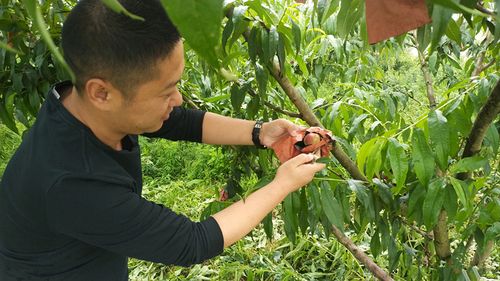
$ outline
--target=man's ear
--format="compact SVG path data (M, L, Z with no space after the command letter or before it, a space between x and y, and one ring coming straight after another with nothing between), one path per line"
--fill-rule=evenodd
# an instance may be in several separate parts
M92 78L87 81L85 85L85 95L88 100L92 104L96 107L102 110L107 111L111 110L119 101L119 97L120 93L111 83L102 79L96 78Z

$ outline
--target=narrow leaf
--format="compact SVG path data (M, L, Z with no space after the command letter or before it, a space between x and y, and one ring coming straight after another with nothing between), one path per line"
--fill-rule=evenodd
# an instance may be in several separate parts
M301 39L301 31L299 26L293 21L292 22L292 30L294 42L297 54L300 50L302 37Z
M144 21L144 18L131 13L123 7L121 3L117 0L101 0L107 7L114 11L114 12L123 14L133 19L137 20Z
M475 170L479 169L485 166L488 162L488 160L484 158L479 155L475 155L475 156L464 158L459 161L451 166L450 168L450 172L452 173L471 172Z
M450 139L449 128L447 120L443 115L440 110L434 110L429 113L428 122L429 134L435 153L437 162L441 170L445 171L448 165L448 160L450 145Z
M279 38L279 34L276 28L276 26L271 26L269 33L269 58L272 60L276 54L278 45Z
M460 28L455 20L451 19L445 31L446 36L457 43L460 47L461 45L461 33Z
M423 219L426 226L427 230L431 230L437 222L439 214L443 206L444 198L444 183L442 179L436 179L429 184L426 196L424 200L422 208L423 214Z
M343 215L342 209L340 204L335 197L331 189L328 185L322 185L321 196L321 201L324 212L328 219L330 223L336 226L341 230L344 231L343 220Z
M412 152L412 160L415 172L420 182L425 186L427 185L431 178L434 174L435 162L430 148L427 143L427 141L422 130L418 128L413 131L412 140L413 151Z
M441 38L446 30L446 29L451 18L452 12L451 10L445 7L439 5L435 5L433 9L432 18L432 28L433 26L432 35L432 39L431 52L436 49L439 43Z
M296 242L296 232L298 228L297 219L297 214L294 212L293 207L293 203L292 194L289 194L285 199L283 203L284 215L284 224L285 232L288 238L294 243Z
M234 110L239 111L244 100L245 96L246 93L245 93L244 89L242 89L235 84L231 87L230 93L231 91L231 103L233 107Z
M280 70L283 74L285 70L286 56L285 43L286 37L282 34L280 32L279 37L277 54L279 60Z
M459 200L465 208L469 208L467 207L471 204L467 199L466 194L464 190L464 188L461 181L453 177L451 177L449 178L452 185Z
M262 66L258 63L256 63L255 66L256 74L256 78L258 85L259 93L261 97L265 100L266 100L266 93L267 89L268 77L267 70Z
M408 159L404 149L395 138L389 139L388 150L387 152L392 170L395 177L397 187L393 194L399 194L406 180L408 169Z

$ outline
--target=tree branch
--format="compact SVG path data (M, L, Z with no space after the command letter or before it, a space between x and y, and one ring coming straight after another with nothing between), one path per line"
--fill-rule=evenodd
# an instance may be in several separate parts
M422 70L424 77L424 81L426 85L427 97L429 101L429 107L433 110L436 106L436 101L433 88L433 83L432 76L429 70L428 64L424 56L420 50L419 51L417 46L419 61L420 59L421 69Z
M488 9L483 6L483 1L478 1L480 2L476 3L476 9L479 10L479 11L491 16L494 16L495 14L494 12Z
M471 260L470 266L479 266L477 267L482 268L484 267L484 263L486 260L491 254L493 250L494 245L494 241L493 240L489 240L482 251L480 251L478 246L477 248L472 261Z
M342 231L335 226L332 226L332 232L340 243L346 247L353 255L357 260L361 262L372 272L374 276L381 280L393 280L388 273L381 269L378 265L374 263L372 259L356 246Z
M470 157L476 154L480 151L486 132L488 128L498 115L500 112L500 82L498 82L489 97L485 104L479 113L474 123L471 131L467 139L465 147L462 156L462 158ZM471 177L471 173L461 173L457 175L457 178L463 180L467 179Z
M447 213L445 210L441 210L440 215L439 213L438 221L436 225L433 230L434 238L434 242L436 253L439 259L447 261L449 265L451 262L451 252L448 232L447 219Z
M182 94L183 100L191 107L195 109L200 109L198 105L193 102L192 99L187 96L188 95Z

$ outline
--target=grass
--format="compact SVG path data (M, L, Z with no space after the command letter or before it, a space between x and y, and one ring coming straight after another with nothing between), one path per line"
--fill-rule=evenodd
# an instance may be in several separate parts
M365 271L345 248L337 242L320 235L299 235L297 245L292 245L285 236L282 221L278 215L279 207L275 210L273 223L276 230L272 241L267 238L262 227L257 227L251 234L225 250L223 254L204 263L187 268L152 263L133 259L129 261L130 280L277 280L353 280L368 280L373 279L369 273ZM143 156L144 184L144 197L169 207L176 212L183 214L197 221L209 203L217 200L217 193L213 191L221 189L229 172L227 166L227 157L220 149L198 144L175 143L162 141L149 141L142 140ZM159 166L166 170L173 169L168 165L184 163L180 170L188 170L174 175L160 172ZM245 179L243 184L252 185L256 179ZM215 171L220 174L215 178L207 171ZM194 173L200 165L204 171L198 170L200 174ZM185 158L177 158L173 155L183 155ZM193 159L190 155L197 155Z
M0 179L1 179L9 160L15 151L17 147L21 141L21 137L10 130L7 127L0 123Z

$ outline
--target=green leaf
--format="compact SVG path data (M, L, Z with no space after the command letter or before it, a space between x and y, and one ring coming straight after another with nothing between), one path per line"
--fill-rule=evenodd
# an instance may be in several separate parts
M241 108L241 106L244 100L246 93L245 89L239 87L235 84L233 84L230 91L231 93L231 103L233 107L234 110L238 112Z
M230 38L234 28L234 25L232 20L229 20L226 24L223 30L222 37L222 48L226 53L226 46L229 39Z
M270 49L269 42L270 44L269 36L269 32L265 29L264 28L261 32L261 38L262 56L261 55L262 62L263 64L267 64L270 61L271 57Z
M412 160L415 172L420 182L425 186L426 186L434 174L435 162L430 148L427 143L425 136L422 130L418 128L413 130L412 140L412 144L413 148L412 155Z
M337 15L337 30L341 38L346 38L354 27L356 22L360 19L361 14L356 12L356 10L361 1L357 0L351 1L341 1L341 5L339 13Z
M431 29L429 24L428 24L417 29L417 37L418 47L421 52L424 52L428 46L430 42L431 38Z
M471 204L467 198L465 191L464 186L462 181L457 179L453 177L450 177L449 179L455 192L457 195L458 199L467 210Z
M499 150L500 144L500 136L496 127L494 123L488 127L488 129L486 133L485 140L487 144L485 144L491 146L493 150L493 154L497 154Z
M356 197L362 206L363 206L367 213L369 221L370 220L374 220L375 218L375 210L372 198L371 197L371 193L366 186L363 185L363 182L355 180L350 179L349 181L348 179L348 185L351 190L356 193Z
M283 203L284 219L284 224L285 232L288 238L295 244L296 240L296 232L298 228L297 214L294 211L292 194L289 194L285 199Z
M19 133L17 128L15 122L14 118L9 114L4 106L5 104L6 103L2 102L0 104L0 122L1 122L9 128L9 129L18 134Z
M133 19L137 20L144 21L144 18L131 13L123 7L119 1L117 0L101 0L107 7L114 11L114 12L123 14Z
M247 105L247 115L249 119L253 119L259 110L260 100L259 96L254 96Z
M450 39L454 41L460 46L462 45L461 38L461 33L460 28L455 20L451 19L445 31L446 36L450 38Z
M279 34L276 28L276 26L271 26L269 33L269 58L272 60L276 54L277 49L279 40Z
M247 41L248 45L248 51L251 61L255 62L258 52L258 47L260 47L258 40L260 36L259 32L260 32L259 28L254 26L251 30Z
M52 39L51 34L50 36L49 30L43 18L40 7L37 3L39 2L35 0L22 0L30 16L33 20L33 24L40 33L41 36L44 41L56 60L70 76L72 81L75 81L75 77L70 67L68 66L59 50Z
M219 32L223 17L223 0L206 1L190 0L160 0L172 21L191 48L218 70L219 62L217 55L217 48L219 44L220 32Z
M263 221L262 221L265 232L268 239L272 239L273 237L273 225L272 216L272 212L270 213L264 217Z
M437 222L439 214L443 206L444 198L444 183L442 179L436 179L430 183L428 187L427 193L422 206L424 224L426 225L427 230L431 230Z
M454 189L451 185L446 185L443 190L444 192L444 197L443 206L447 213L449 221L454 221L454 219L458 209L457 196L457 195Z
M266 100L267 92L268 74L266 69L257 62L255 65L256 74L256 78L258 85L259 93L261 97L265 100Z
M388 149L387 153L393 173L395 177L397 187L393 194L399 194L402 188L405 183L408 170L408 159L406 155L405 151L401 144L394 138L389 139Z
M321 195L321 201L323 210L328 219L330 223L338 227L342 231L344 231L343 220L343 213L342 208L340 204L335 197L330 187L326 184L322 184Z
M304 234L305 236L308 226L308 202L305 188L303 188L299 191L300 193L300 209L298 215L298 219L299 227L303 235Z
M378 138L373 138L368 141L362 145L358 152L357 157L357 162L358 168L366 174L366 167L368 160L369 155L370 157L371 150L373 150Z
M314 181L313 183L308 186L307 191L309 192L311 200L310 203L312 203L313 208L315 217L320 217L320 216L322 212L321 197L319 192L318 187Z
M302 41L301 35L301 31L299 26L292 20L291 22L292 24L292 31L293 35L294 43L296 49L296 53L298 54L300 50L301 44L301 39Z
M410 194L408 202L408 217L413 219L417 221L420 221L421 217L422 209L421 207L424 199L425 198L426 190L424 186L418 185L410 192Z
M245 32L249 25L249 21L244 17L244 15L248 8L247 6L237 6L233 11L232 21L234 26L234 30L232 34L231 38L229 42L229 48L238 40L243 32Z
M322 157L314 161L317 163L328 164L332 162L332 159L329 157Z
M283 74L285 70L286 56L285 43L286 37L282 34L280 32L279 37L277 54L279 60L280 70Z
M450 167L450 172L452 173L471 172L475 170L479 169L483 167L488 163L488 159L483 158L479 155L475 155L475 156L464 158L454 164Z
M381 246L380 237L378 231L375 231L375 232L372 237L370 243L370 248L372 255L376 258L381 252L382 251Z
M450 9L443 7L439 5L435 5L433 9L432 18L432 25L433 29L432 31L432 35L431 54L439 44L441 38L445 32L452 15L452 11Z
M448 160L450 145L450 138L448 122L440 110L434 110L429 113L428 120L429 135L435 152L437 162L441 170L445 171L448 166Z

